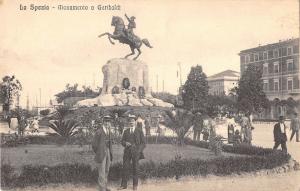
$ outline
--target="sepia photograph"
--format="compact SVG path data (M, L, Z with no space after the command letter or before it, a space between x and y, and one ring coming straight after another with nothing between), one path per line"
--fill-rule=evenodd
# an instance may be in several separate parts
M300 191L300 62L299 58L300 32L300 0L105 0L0 0L0 181L0 191L115 191L120 190L153 191Z

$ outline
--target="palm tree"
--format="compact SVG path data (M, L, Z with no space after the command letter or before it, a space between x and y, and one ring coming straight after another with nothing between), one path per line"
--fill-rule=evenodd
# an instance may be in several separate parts
M173 130L176 134L178 138L178 143L181 145L185 144L184 143L184 138L186 134L189 130L190 128L193 124L194 120L194 116L192 112L182 109L176 109L172 111L168 110L165 113L164 121L162 123Z
M79 123L78 123L74 120L55 120L53 121L49 121L50 125L48 126L51 128L57 133L61 136L67 138L71 136L73 136L77 134L78 132L76 128L79 127Z

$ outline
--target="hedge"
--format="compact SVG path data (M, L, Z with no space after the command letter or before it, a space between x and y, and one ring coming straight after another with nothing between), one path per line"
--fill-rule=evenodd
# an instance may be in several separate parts
M288 162L291 156L280 151L258 147L248 146L243 145L234 147L230 145L225 145L223 148L224 151L238 154L247 154L246 156L232 157L221 157L210 160L190 159L184 159L176 158L166 163L156 163L152 161L142 163L139 167L139 176L141 179L156 178L174 178L178 179L182 176L195 175L205 176L209 174L221 175L226 175L234 173L248 172L266 169L271 169L282 165ZM2 187L21 187L33 185L39 185L39 186L51 183L88 183L95 184L97 181L98 173L96 169L92 169L91 166L84 164L62 164L54 166L37 166L27 165L22 168L20 175L17 175L12 167L8 165L1 165L1 183ZM122 165L120 162L112 165L110 169L109 180L112 181L118 181L121 179ZM208 142L197 142L187 139L184 141L188 144L204 148L208 148ZM159 140L165 142L174 140L167 138L162 138Z
M73 137L66 138L58 135L49 135L43 136L29 135L31 136L26 136L26 143L29 144L51 145L64 145L62 144L70 145L89 144L88 139L85 139L79 140L79 138L75 136ZM157 144L155 143L164 144L171 144L175 142L176 142L176 138L172 137L159 136L159 137L154 136L150 136L146 138L147 140L147 144ZM121 137L116 137L115 140L117 143L121 141ZM4 146L6 145L1 145Z

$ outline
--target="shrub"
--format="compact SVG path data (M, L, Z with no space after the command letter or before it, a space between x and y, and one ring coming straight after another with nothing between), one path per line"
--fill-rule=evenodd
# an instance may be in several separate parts
M64 137L68 137L73 136L77 133L76 129L79 125L76 121L72 120L57 120L53 121L50 121L50 123L49 127L51 128L61 136Z
M41 115L46 116L50 113L50 109L44 109L46 110L41 110L40 113Z

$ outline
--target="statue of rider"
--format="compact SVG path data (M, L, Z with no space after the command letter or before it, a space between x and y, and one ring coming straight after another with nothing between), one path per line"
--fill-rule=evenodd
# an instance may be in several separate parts
M127 29L125 29L125 33L127 37L131 40L133 40L133 34L134 36L133 29L136 28L136 24L134 20L136 19L134 18L136 17L132 16L129 18L126 13L125 16L127 19L129 23L128 22Z

